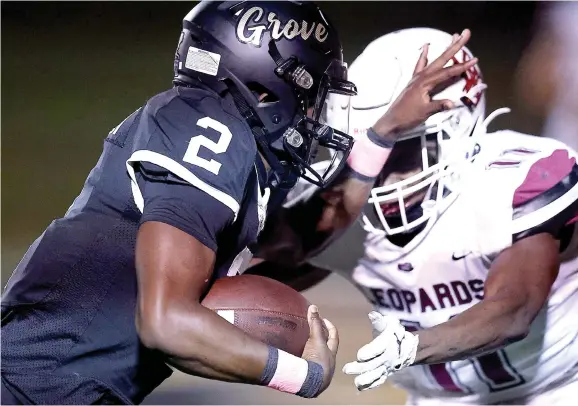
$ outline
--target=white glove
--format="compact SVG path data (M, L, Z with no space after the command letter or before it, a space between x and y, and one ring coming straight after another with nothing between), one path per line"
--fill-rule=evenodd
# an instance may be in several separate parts
M368 316L372 324L373 332L375 339L358 350L357 361L346 364L343 369L344 374L358 375L354 380L356 387L360 390L372 389L383 384L392 373L410 365L414 362L416 356L418 344L418 336L406 331L395 316L383 315L376 311L371 311Z

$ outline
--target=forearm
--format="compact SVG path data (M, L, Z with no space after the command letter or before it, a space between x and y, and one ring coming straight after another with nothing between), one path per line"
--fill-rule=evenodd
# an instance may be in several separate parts
M137 238L136 257L136 266L138 278L138 292L135 322L137 333L143 346L165 356L166 362L187 373L230 382L257 384L304 397L315 397L324 389L323 384L330 382L333 369L327 368L335 358L322 358L324 347L330 352L329 343L331 338L337 347L338 341L336 330L329 338L322 335L322 321L313 305L308 310L308 322L311 328L310 337L315 337L317 346L321 345L321 352L315 352L318 347L308 350L325 363L308 360L305 355L297 357L253 338L202 304L201 299L211 287L209 283L214 272L215 253L195 238L174 227L158 222L148 222L142 225Z
M246 382L240 382L235 376L218 371L209 366L197 361L188 361L180 359L167 358L167 363L176 369L186 374L204 378L226 382L237 383L248 383Z
M392 150L398 130L387 118L382 118L371 128L357 139L348 158L347 163L335 181L325 189L320 190L316 193L324 203L324 208L317 224L317 232L327 231L333 236L338 236L350 226L357 218L366 204L377 177L381 172Z
M493 300L484 300L448 321L431 328L416 332L420 338L416 358L414 364L434 364L470 358L489 352L524 338L530 321L522 306L512 306L506 309L501 301Z
M368 182L353 178L350 171L344 170L332 184L322 190L318 190L309 198L305 201L301 201L288 208L281 208L268 216L265 228L260 235L256 256L288 268L296 268L325 249L328 245L342 234L356 219L367 200L374 181Z
M308 259L320 252L343 233L356 220L365 204L367 203L370 192L374 185L374 178L361 179L355 178L355 173L346 167L332 184L324 189L318 190L314 196L303 205L296 208L305 212L319 212L317 220L302 225L309 229L301 231L302 240L304 244L303 249L303 260Z
M252 338L214 312L198 304L192 308L185 306L179 309L173 308L169 311L163 312L165 316L162 322L158 322L154 328L143 325L143 318L138 318L137 326L142 340L146 347L158 350L167 355L167 362L183 372L208 378L235 382L259 384L268 359L268 346Z
M357 218L364 206L367 202L371 191L374 186L375 178L372 177L362 178L355 172L346 166L334 183L327 188L318 192L319 199L323 201L324 205L324 209L317 225L317 231L328 231L333 233L346 230Z
M273 213L267 220L266 226L260 237L260 242L257 255L270 261L282 264L288 267L296 267L318 254L347 230L358 217L367 202L376 179L392 149L378 145L368 138L357 141L346 166L331 183L322 189L317 189L309 197ZM370 162L366 167L359 162ZM373 161L372 154L377 155Z

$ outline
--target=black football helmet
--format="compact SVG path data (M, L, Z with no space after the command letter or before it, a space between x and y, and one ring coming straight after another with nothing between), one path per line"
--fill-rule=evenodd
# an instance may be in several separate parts
M197 81L220 93L230 92L241 114L248 122L256 138L259 150L271 167L270 185L291 187L299 175L319 186L329 183L345 163L354 141L349 135L331 128L319 121L329 92L350 96L357 94L355 85L347 80L347 68L343 61L342 46L335 29L316 4L306 1L273 1L269 2L249 1L203 1L190 11L183 21L183 28L174 61L174 85L191 86ZM320 174L310 166L320 146L332 150L333 164Z

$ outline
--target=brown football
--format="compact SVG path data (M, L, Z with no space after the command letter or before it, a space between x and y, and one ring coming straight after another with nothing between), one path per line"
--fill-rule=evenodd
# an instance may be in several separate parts
M203 300L202 305L215 311L221 316L254 338L275 347L297 356L301 356L309 335L309 328L307 320L307 313L309 302L300 293L288 286L269 278L253 275L239 275L219 279L213 285Z

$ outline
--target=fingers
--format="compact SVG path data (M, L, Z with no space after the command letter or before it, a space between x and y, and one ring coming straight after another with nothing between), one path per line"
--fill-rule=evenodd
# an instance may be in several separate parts
M424 83L426 87L430 89L434 87L438 84L448 80L454 77L461 75L473 66L478 62L478 58L473 58L463 63L454 65L440 70L428 76Z
M376 311L372 311L368 314L368 318L370 319L372 326L373 331L379 333L383 332L387 327L388 321L387 317Z
M370 360L363 362L356 361L348 363L344 366L342 370L344 374L351 375L357 375L365 373L378 368L384 365L391 367L390 358L392 358L391 355L381 354L381 355Z
M359 375L379 367L382 365L379 363L372 363L371 367L369 367L369 363L364 363L356 361L346 363L342 369L342 372L347 375Z
M368 389L373 384L385 375L386 378L389 371L385 364L375 369L357 376L354 380L356 387L360 390Z
M339 337L338 332L336 328L329 320L325 319L323 319L323 321L328 331L328 334L327 345L329 349L333 354L335 357L337 354L339 343Z
M429 104L428 109L429 107L428 114L431 115L444 111L450 110L451 109L455 107L455 103L450 100L446 99L444 100L434 100Z
M429 43L427 43L423 45L421 53L417 63L414 70L413 75L414 76L418 73L422 71L427 65L428 59L427 59L429 48Z
M365 361L370 360L384 353L388 349L397 344L394 335L397 331L400 334L405 331L397 319L391 316L382 314L373 310L368 316L372 324L373 329L376 336L372 341L359 349L357 355L357 359L360 361Z
M446 64L469 40L471 36L471 33L469 29L466 29L462 31L461 35L454 39L449 47L435 60L427 67L427 70L434 71L443 68Z
M308 321L310 329L310 338L317 340L324 340L323 323L321 318L319 314L317 306L311 305L308 309Z
M368 387L365 389L373 389L384 384L388 377L388 374L384 374L377 380Z
M357 360L363 362L371 360L376 357L384 353L388 348L389 340L386 340L381 334L372 341L359 349L357 355Z

